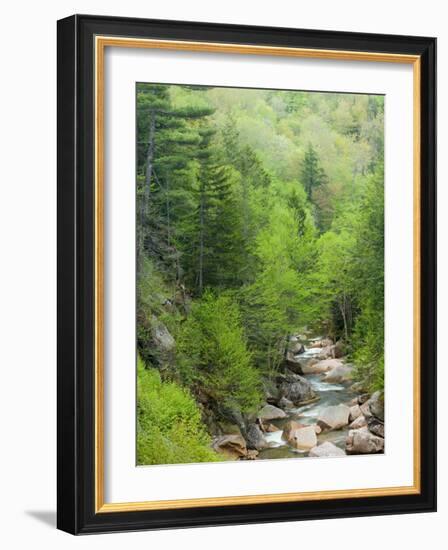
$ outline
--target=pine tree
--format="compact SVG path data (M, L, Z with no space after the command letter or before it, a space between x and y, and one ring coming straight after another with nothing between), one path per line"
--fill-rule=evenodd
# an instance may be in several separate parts
M213 113L213 109L205 105L188 105L178 109L172 105L168 85L139 84L137 90L138 151L137 166L137 190L139 218L138 252L139 258L143 252L155 259L162 265L168 263L168 271L179 273L179 255L174 243L175 214L173 210L172 197L184 179L200 141L195 122L208 116Z
M309 199L311 201L313 197L313 190L327 183L328 179L320 163L320 161L316 151L310 142L308 143L308 148L305 154L303 163L300 175L302 183Z

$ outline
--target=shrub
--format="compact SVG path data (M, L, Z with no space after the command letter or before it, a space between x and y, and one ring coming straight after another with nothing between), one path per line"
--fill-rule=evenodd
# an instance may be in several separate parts
M217 454L210 448L211 440L202 423L200 410L188 390L173 382L162 381L158 371L151 368L147 369L139 356L138 361L137 377L137 461L139 465L208 462L217 460Z
M227 295L215 295L207 290L199 302L194 303L190 316L184 324L179 339L179 347L184 355L184 376L211 396L224 407L238 409L244 412L251 412L261 403L261 386L259 374L252 364L252 356L248 349L237 304Z

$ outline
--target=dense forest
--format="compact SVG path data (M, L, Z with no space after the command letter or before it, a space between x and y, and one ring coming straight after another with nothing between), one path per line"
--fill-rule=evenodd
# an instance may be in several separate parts
M308 348L319 349L317 359L341 357L350 370L350 387L355 399L351 405L362 409L367 398L380 395L384 385L384 202L383 159L384 97L367 95L149 84L137 84L137 331L138 363L137 458L139 464L195 462L259 456L284 411L319 399L304 375L311 373L303 367ZM378 423L382 415L363 411L364 417ZM271 395L288 384L280 398ZM293 396L299 385L302 392L300 399ZM267 451L258 458L272 458ZM347 378L343 391L349 391Z

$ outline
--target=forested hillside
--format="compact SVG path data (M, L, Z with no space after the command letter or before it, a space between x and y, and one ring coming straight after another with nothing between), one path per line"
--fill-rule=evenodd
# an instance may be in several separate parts
M317 335L334 343L332 357L344 355L351 365L350 378L360 393L384 389L383 331L384 319L383 127L384 107L382 96L137 84L137 252L138 434L138 463L143 464L209 461L223 458L211 448L216 436L242 436L247 446L246 458L254 458L261 445L252 442L267 432L256 411L280 400L270 395L286 384L303 385L300 400L284 390L281 397L297 406L317 398L297 373L304 374L304 368L294 370L295 358ZM244 456L235 439L229 457Z

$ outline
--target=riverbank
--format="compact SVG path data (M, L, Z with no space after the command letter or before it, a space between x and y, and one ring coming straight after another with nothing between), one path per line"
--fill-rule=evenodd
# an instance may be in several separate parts
M266 403L254 417L228 427L230 432L217 435L213 441L213 449L228 459L272 459L341 456L348 454L367 454L384 452L384 408L383 393L377 392L372 395L365 393L352 380L353 365L348 363L343 353L343 346L324 339L313 340L307 347L296 337L292 337L282 372L277 375L274 381L266 382Z

